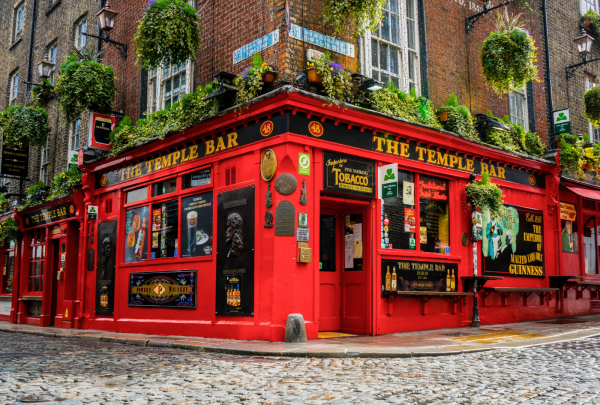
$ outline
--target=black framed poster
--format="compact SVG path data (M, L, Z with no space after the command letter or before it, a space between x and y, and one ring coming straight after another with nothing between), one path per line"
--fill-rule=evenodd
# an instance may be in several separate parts
M253 316L254 292L254 234L255 230L254 217L254 201L255 191L254 187L241 189L219 194L217 198L217 260L216 311L217 315L236 315Z
M212 254L213 238L213 191L182 198L181 221L182 228L181 231L181 257L193 257L208 256Z
M541 278L545 277L544 264L544 228L542 212L507 205L505 214L497 217L487 211L483 211L483 228L482 251L483 263L482 274L509 277L536 277Z
M95 313L99 315L113 315L114 311L114 293L116 250L116 243L117 221L101 222L98 226L97 251L96 266L96 298Z
M130 273L129 278L129 306L136 307L188 308L196 309L197 270L183 270L181 271L145 272L135 273Z
M146 260L148 256L148 245L147 240L149 233L149 206L144 206L133 209L127 210L126 215L125 238L125 257L124 261L127 263Z

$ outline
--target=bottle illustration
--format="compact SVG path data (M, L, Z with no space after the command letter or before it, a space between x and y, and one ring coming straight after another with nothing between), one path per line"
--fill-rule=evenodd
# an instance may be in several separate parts
M235 306L238 307L241 305L241 299L239 287L239 284L237 284L235 292Z
M448 270L446 278L446 291L451 291L451 277L450 270Z
M393 272L391 278L391 291L396 291L397 289L397 277L395 265L393 268Z
M391 287L391 275L389 270L389 266L387 266L387 272L385 278L385 291L390 291Z
M146 231L147 224L146 226L147 219L144 216L143 221L142 227L140 230L137 245L136 243L134 254L137 259L142 259L143 255L143 250Z
M455 291L456 286L454 270L452 270L451 281L451 291Z
M227 289L227 297L226 302L229 307L231 304L231 286L228 286Z

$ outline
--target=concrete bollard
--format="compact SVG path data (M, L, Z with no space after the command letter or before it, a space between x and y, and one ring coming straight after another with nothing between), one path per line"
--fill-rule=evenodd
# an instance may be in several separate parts
M301 314L289 314L287 319L285 333L285 343L291 343L306 342L307 338L305 325L303 317Z

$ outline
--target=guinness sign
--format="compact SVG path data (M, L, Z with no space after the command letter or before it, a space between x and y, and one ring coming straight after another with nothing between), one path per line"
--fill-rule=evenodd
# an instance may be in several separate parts
M109 150L113 147L110 144L110 134L115 126L115 117L93 112L89 112L88 135L88 144L91 149Z

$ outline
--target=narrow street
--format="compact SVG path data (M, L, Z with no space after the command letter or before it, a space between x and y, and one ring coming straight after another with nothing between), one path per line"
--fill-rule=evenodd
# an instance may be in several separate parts
M0 355L3 365L0 375L0 404L23 403L33 396L52 396L44 403L77 404L186 404L190 403L209 404L369 404L374 403L423 404L505 404L520 403L543 404L600 404L600 338L595 337L522 349L502 350L453 356L398 359L340 359L262 358L202 353L183 350L133 346L68 338L53 338L0 332Z

